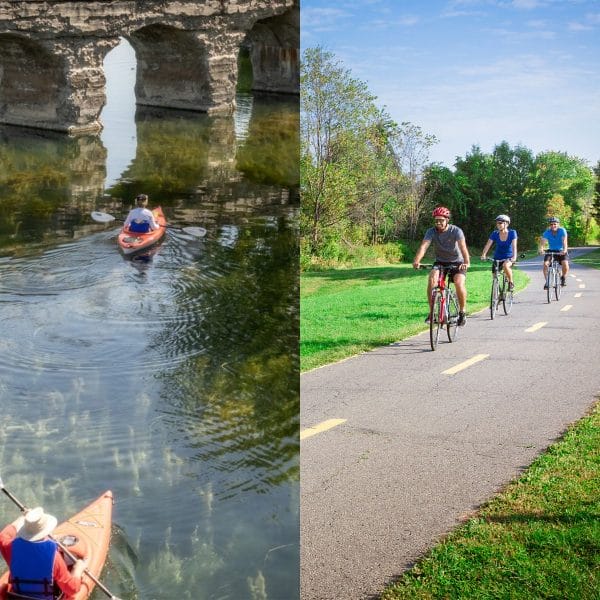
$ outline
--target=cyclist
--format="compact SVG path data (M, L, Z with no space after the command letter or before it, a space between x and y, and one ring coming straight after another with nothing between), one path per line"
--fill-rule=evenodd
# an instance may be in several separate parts
M568 251L568 237L566 229L560 226L560 220L556 217L552 217L548 219L549 227L542 233L541 240L540 253L546 252L544 258L543 272L544 278L544 290L548 289L546 282L549 265L553 256L547 252L552 252L559 253L555 258L561 265L562 270L561 275L561 285L566 287L566 276L569 272ZM547 249L544 248L547 242Z
M496 260L501 261L498 266L503 269L509 282L508 287L509 291L514 290L513 276L511 267L517 256L517 242L518 236L516 230L509 228L510 222L509 215L501 214L496 217L496 229L491 233L487 242L482 251L481 260L485 260L490 247L495 243L496 245L493 258Z
M427 291L429 304L431 308L431 296L433 288L437 286L441 267L450 267L450 276L455 285L459 306L459 317L457 323L460 327L466 324L466 303L467 295L465 282L466 278L466 271L470 263L470 258L463 231L458 227L449 223L451 214L448 208L441 206L434 208L432 215L435 225L427 230L414 258L412 266L418 270L421 261L432 241L435 251L434 267L429 275ZM430 322L428 316L425 322Z

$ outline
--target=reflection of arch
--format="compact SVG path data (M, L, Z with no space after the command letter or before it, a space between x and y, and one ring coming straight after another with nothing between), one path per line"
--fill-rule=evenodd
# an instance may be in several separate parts
M297 7L284 14L258 21L247 35L246 44L250 45L253 76L253 90L262 91L292 93L299 94L299 42L300 22L299 11Z
M63 58L47 47L40 41L34 41L24 36L13 34L0 34L0 122L17 125L53 127L58 125L60 109L64 102L63 98L66 82Z
M194 33L163 25L155 24L140 29L132 33L128 39L135 50L138 63L136 87L136 100L138 104L151 106L206 111L211 105L208 70L208 54L204 45Z

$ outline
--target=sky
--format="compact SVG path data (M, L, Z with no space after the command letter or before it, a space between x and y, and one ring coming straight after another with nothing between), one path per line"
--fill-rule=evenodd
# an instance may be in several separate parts
M386 110L396 122L411 122L439 139L430 152L430 159L452 168L457 157L464 157L475 144L488 154L502 141L527 147L535 154L550 150L562 152L583 159L592 168L600 161L600 0L301 0L301 48L320 46L333 53L353 77L366 83L370 92L377 97L376 104Z

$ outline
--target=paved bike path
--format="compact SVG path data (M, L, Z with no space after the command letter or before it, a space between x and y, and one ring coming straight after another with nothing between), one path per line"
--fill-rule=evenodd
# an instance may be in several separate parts
M470 317L455 344L447 343L445 333L435 353L430 351L428 331L411 338L305 374L301 378L301 426L302 432L332 418L346 421L301 441L301 600L347 600L375 597L393 577L401 573L447 532L519 474L572 423L584 415L600 391L598 368L600 361L600 321L596 316L600 300L600 271L572 264L571 276L559 302L546 303L539 259L521 267L533 280L516 298L511 315L489 320L489 310ZM490 355L450 376L442 372L479 355Z

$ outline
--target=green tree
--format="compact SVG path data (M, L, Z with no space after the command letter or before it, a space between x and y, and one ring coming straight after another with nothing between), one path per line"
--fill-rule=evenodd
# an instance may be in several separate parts
M317 47L308 49L304 52L301 68L301 188L302 192L301 235L308 245L311 254L317 254L329 237L339 238L349 221L349 208L357 199L361 172L360 165L365 156L373 153L369 143L369 132L373 124L380 120L381 113L374 103L375 97L369 92L365 83L353 78L348 70L342 67L332 54Z

